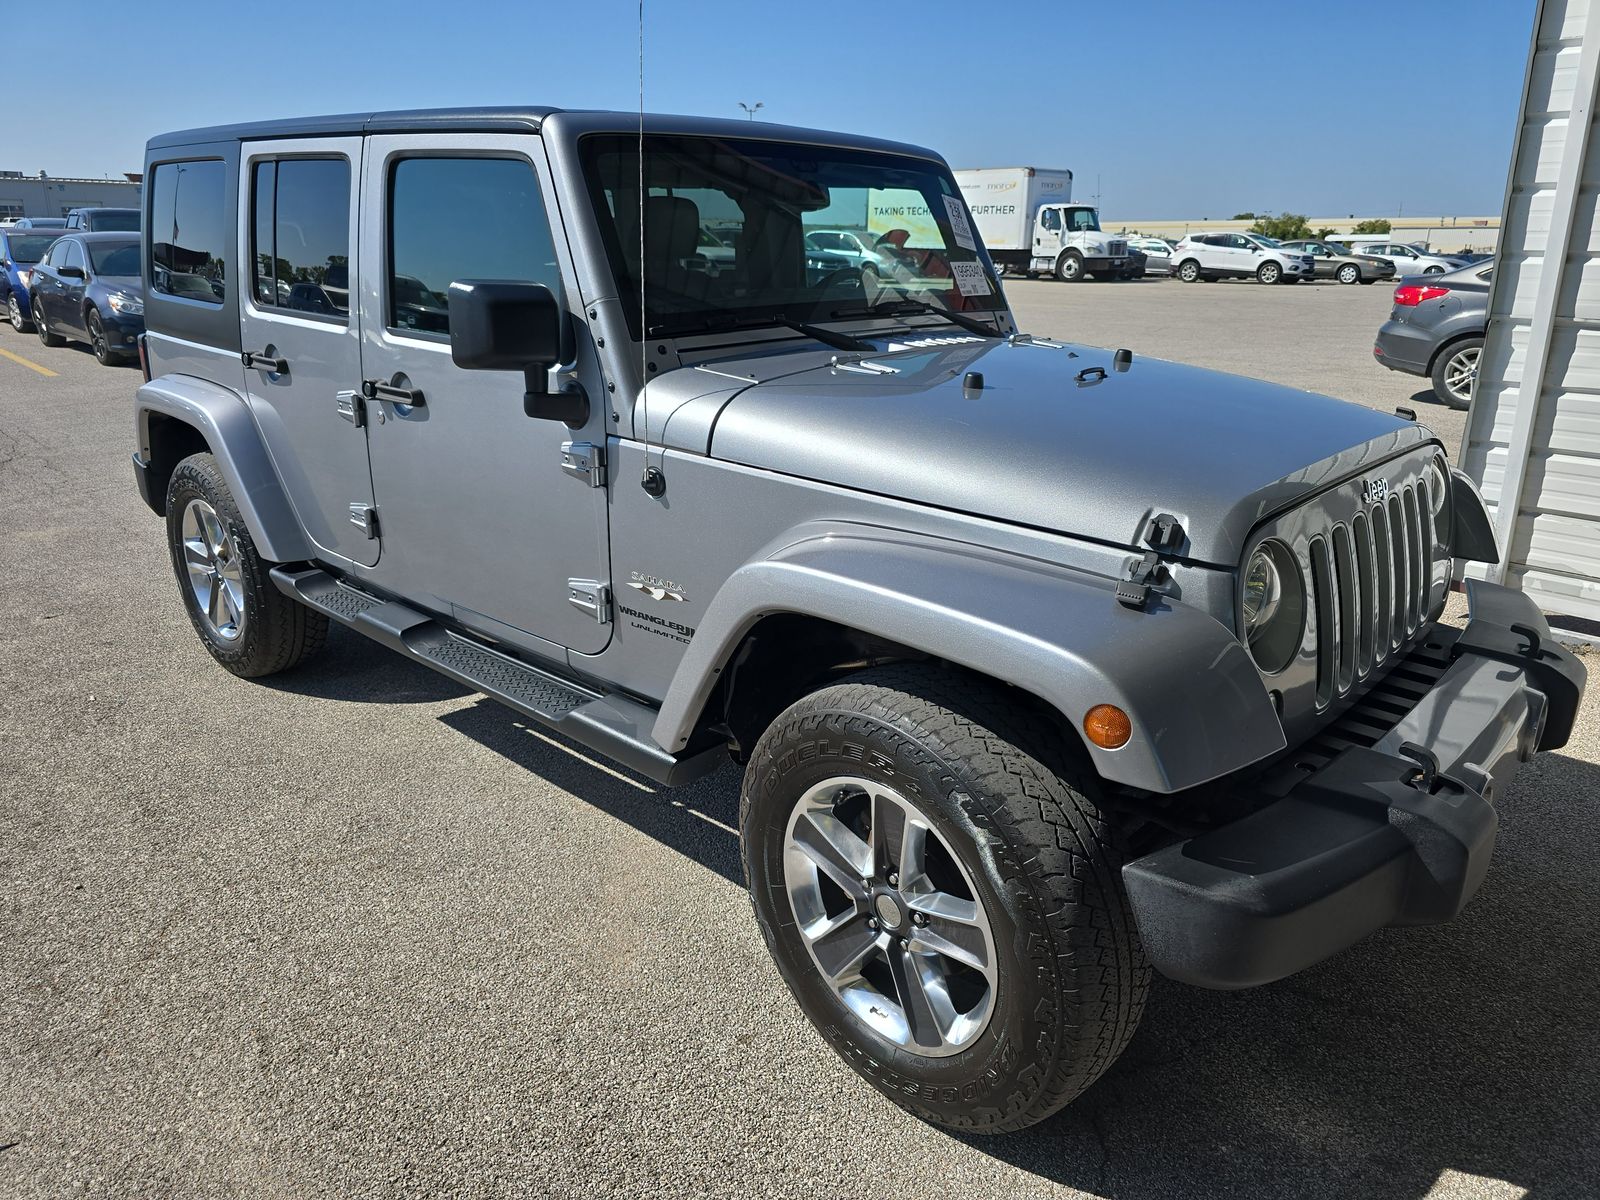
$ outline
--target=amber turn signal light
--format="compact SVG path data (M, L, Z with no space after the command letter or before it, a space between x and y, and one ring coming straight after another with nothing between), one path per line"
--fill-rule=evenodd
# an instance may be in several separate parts
M1129 741L1132 732L1130 718L1121 708L1110 704L1100 704L1091 708L1085 716L1083 723L1084 731L1091 742L1104 749L1113 750L1121 747Z

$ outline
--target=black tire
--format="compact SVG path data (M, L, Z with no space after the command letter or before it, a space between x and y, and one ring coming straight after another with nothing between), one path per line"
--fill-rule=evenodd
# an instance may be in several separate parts
M103 366L117 365L124 357L112 351L106 336L102 320L97 310L90 308L86 317L86 325L91 347L98 363Z
M44 346L53 348L65 345L66 339L49 331L46 325L43 307L35 300L31 305L31 309L36 333L40 341Z
M1433 393L1440 402L1453 409L1466 410L1470 408L1472 383L1470 382L1464 395L1458 385L1462 370L1471 370L1474 382L1484 341L1483 337L1469 337L1448 345L1437 355L1430 373Z
M1177 278L1181 281L1187 283L1194 283L1200 281L1201 277L1200 267L1197 261L1192 259L1186 259L1179 264L1176 271Z
M1339 283L1346 285L1361 283L1370 281L1363 279L1360 267L1353 263L1346 263L1339 267L1335 276Z
M1276 284L1283 280L1284 274L1281 264L1270 260L1260 264L1255 273L1257 281L1264 284Z
M321 649L327 638L329 618L287 597L272 584L268 573L271 565L260 557L213 455L199 452L183 460L175 469L167 490L166 515L169 551L181 595L194 628L214 658L229 671L246 679L266 676L292 668ZM198 499L209 505L232 540L239 561L244 615L242 632L232 641L220 636L202 613L185 564L182 528L183 515L190 502Z
M1081 282L1085 277L1084 263L1081 255L1074 251L1066 251L1058 259L1055 266L1055 277L1062 282Z
M7 304L7 320L16 332L25 333L32 331L33 325L31 321L22 314L20 303L14 290L8 297Z
M1066 751L1058 722L1007 697L1002 688L974 677L919 664L869 670L801 699L777 718L759 740L746 772L741 799L741 832L747 885L766 942L801 1009L847 1063L884 1094L923 1120L956 1129L993 1134L1021 1129L1053 1114L1089 1087L1123 1052L1141 1017L1151 973L1121 884L1122 840L1097 809L1098 779ZM954 851L992 928L996 974L987 1024L964 1047L937 1058L900 1047L855 1015L823 977L800 933L784 875L789 816L807 790L838 776L864 777L911 797L930 828Z

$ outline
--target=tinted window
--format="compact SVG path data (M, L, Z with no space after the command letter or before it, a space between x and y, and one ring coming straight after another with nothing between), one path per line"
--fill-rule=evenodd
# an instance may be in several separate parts
M60 266L65 267L74 267L83 268L85 264L82 249L77 241L73 240L65 242L57 259Z
M447 292L451 281L470 279L505 279L544 283L559 295L561 282L548 221L531 164L519 159L411 158L396 163L390 172L388 325L401 330L444 334L448 329Z
M222 161L208 160L159 164L152 178L151 227L148 233L152 266L151 277L154 291L210 303L221 303L226 293L226 274L228 214L225 210L225 175Z
M39 262L55 239L54 235L46 234L38 235L18 234L12 233L6 240L9 256L15 263L29 264Z
M90 246L89 253L95 274L109 276L138 276L140 272L139 257L139 243L135 242L119 243L97 243Z
M90 214L84 214L83 219L84 226L98 232L138 232L140 228L139 213L133 210L123 211L112 210Z
M289 159L256 164L253 181L253 292L256 302L322 316L346 317L349 309L349 162L341 159Z

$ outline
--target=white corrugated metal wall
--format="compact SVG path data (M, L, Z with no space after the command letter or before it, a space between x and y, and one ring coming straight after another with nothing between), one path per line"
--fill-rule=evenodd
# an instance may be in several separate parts
M1600 621L1600 220L1600 134L1595 121L1596 82L1600 75L1600 1L1541 0L1538 8L1491 296L1487 338L1462 454L1463 468L1479 482L1496 521L1502 558L1494 567L1469 566L1469 573L1520 585L1544 610Z

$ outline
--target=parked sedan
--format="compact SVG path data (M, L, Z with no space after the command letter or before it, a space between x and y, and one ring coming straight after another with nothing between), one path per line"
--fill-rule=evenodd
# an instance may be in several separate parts
M1416 246L1393 243L1360 244L1355 248L1361 255L1382 258L1392 263L1398 275L1437 274L1455 270L1468 264L1462 260L1449 256L1433 254Z
M1392 279L1396 272L1394 264L1387 259L1350 251L1343 247L1313 239L1284 242L1284 248L1298 250L1313 257L1315 278L1332 278L1343 284L1368 284Z
M106 366L137 354L137 339L144 330L142 283L140 277L140 239L126 233L72 233L57 239L34 271L31 289L33 318L40 341L47 346L59 346L69 339L88 342L99 362Z
M0 303L4 304L7 318L14 329L24 333L32 328L30 293L30 284L34 268L60 234L49 230L19 229L11 225L0 229Z
M1486 324L1488 295L1494 267L1479 263L1447 273L1404 278L1396 289L1390 318L1379 329L1373 351L1375 359L1387 368L1430 378L1435 396L1450 408L1468 409L1477 375Z
M1164 240L1152 237L1132 236L1127 239L1130 249L1139 251L1145 258L1144 270L1147 275L1170 275L1172 271L1172 257L1173 247Z

